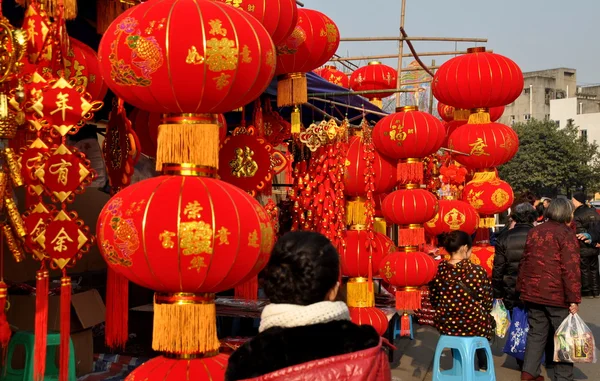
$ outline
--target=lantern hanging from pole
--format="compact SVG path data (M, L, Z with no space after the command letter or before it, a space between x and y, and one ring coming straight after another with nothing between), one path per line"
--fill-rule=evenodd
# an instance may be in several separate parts
M477 210L481 217L479 227L484 228L495 228L495 220L494 215L506 211L513 204L514 198L513 190L508 183L496 177L489 180L480 181L477 178L467 184L463 191L463 200L467 202ZM488 173L484 173L484 178L489 178ZM496 176L494 171L492 176Z
M349 306L350 317L352 322L358 325L369 325L373 327L381 337L387 331L389 323L387 317L385 313L379 309L375 307L368 307L358 308Z
M313 71L316 74L323 78L329 82L341 87L348 89L350 87L349 83L349 78L347 74L339 70L336 66L332 65L326 65L322 67Z
M435 216L425 224L426 233L433 237L436 237L441 234L459 230L463 231L470 235L474 233L479 225L479 216L476 210L467 202L456 200L440 200L438 203L438 210Z
M391 67L383 64L378 61L371 61L368 65L355 70L350 77L350 88L355 91L378 91L378 93L366 94L365 97L378 107L382 109L382 99L390 96L394 94L394 92L385 92L385 90L395 90L397 85L397 71Z

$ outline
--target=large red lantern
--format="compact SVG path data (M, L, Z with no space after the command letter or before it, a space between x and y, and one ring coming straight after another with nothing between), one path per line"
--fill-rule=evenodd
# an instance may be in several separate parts
M366 194L365 174L366 166L366 160L365 145L362 136L351 136L349 141L346 158L346 164L344 176L344 190L345 194L351 197L360 197ZM389 192L396 184L396 167L394 162L376 152L375 151L373 160L374 182L373 194Z
M219 180L203 177L177 176L159 176L129 186L113 197L100 214L97 229L98 241L102 254L111 268L138 285L158 291L155 297L153 348L158 351L179 354L209 353L218 349L213 293L229 289L257 275L267 261L274 241L274 233L271 220L259 203L240 189ZM202 174L205 168L179 165L163 169L168 173Z
M381 275L384 281L396 287L396 309L401 310L415 310L421 308L421 295L419 287L427 284L434 278L437 272L437 264L432 257L413 248L407 248L405 251L393 253L384 258L379 266Z
M347 74L339 70L336 66L331 65L327 65L315 70L313 72L323 78L329 82L344 88L349 88L349 78Z
M486 272L489 278L492 278L493 265L495 253L495 247L487 244L481 245L474 245L472 249L471 260L474 264L480 265Z
M432 84L432 92L436 99L445 104L463 109L486 108L504 106L511 103L519 97L522 91L524 82L522 71L516 63L501 55L488 52L483 47L469 48L467 54L458 56L444 63L435 74Z
M322 13L314 10L300 8L298 12L298 21L291 35L281 44L277 46L277 63L278 87L277 99L279 107L297 105L307 102L307 88L306 73L311 71L323 65L335 54L340 42L340 34L336 25L329 17Z
M363 95L381 109L382 105L381 99L385 98L394 94L394 92L383 92L386 90L392 90L396 89L397 83L397 71L391 67L383 64L378 61L372 61L368 65L355 70L350 77L350 88L355 91L378 91L377 93L367 94Z
M274 45L268 33L258 20L226 4L205 0L167 0L144 2L125 11L109 26L100 44L99 55L103 77L115 94L134 106L151 112L170 113L224 113L248 104L264 91L273 77L276 61Z
M372 272L377 275L378 265L385 256L395 251L395 247L392 241L385 235L378 233L374 233L373 239L374 243L374 247L372 251L367 250L366 244L370 234L364 230L348 230L346 237L346 247L340 253L342 275L352 278L367 278L369 275L369 269L372 265Z
M480 181L476 179L468 183L463 190L463 200L467 202L476 209L481 216L485 216L480 220L480 227L491 228L495 226L495 219L492 217L484 217L494 215L505 211L513 204L514 198L513 190L508 183L499 179L492 173L492 179L488 181Z
M357 307L349 307L350 317L352 322L358 325L369 325L373 327L378 333L381 337L387 331L389 322L385 313L377 308L373 307L355 308Z
M479 216L476 210L469 204L463 201L455 200L440 200L438 203L438 211L432 220L428 221L425 225L426 232L431 236L435 237L441 234L458 230L466 232L468 234L474 234L479 224Z
M70 46L64 61L65 68L64 73L66 79L74 82L75 86L83 86L90 95L92 100L103 100L108 90L108 87L103 79L98 58L95 51L84 43L73 38L69 38ZM60 76L61 69L57 74Z
M481 169L497 167L511 160L518 151L519 143L518 135L511 127L498 123L486 123L484 124L467 124L462 126L455 130L449 138L448 147L451 149L469 155L459 154L454 154L453 157L458 162L471 169Z
M224 354L220 354L216 356L206 358L178 359L161 356L152 359L145 363L133 373L124 380L129 381L141 380L154 381L180 381L184 380L211 381L216 381L224 379L228 361L228 356Z
M439 115L442 120L446 122L450 122L454 120L454 113L455 109L453 106L449 106L442 103L443 102L438 102L437 106L437 110Z
M298 20L298 8L295 0L217 0L231 5L234 7L244 11L258 20L264 26L271 36L275 45L283 42L292 32Z
M386 220L399 225L399 242L400 246L414 246L425 242L425 233L423 225L434 217L437 211L437 207L438 201L436 196L430 192L424 189L400 189L386 196L383 202L382 207L382 211Z

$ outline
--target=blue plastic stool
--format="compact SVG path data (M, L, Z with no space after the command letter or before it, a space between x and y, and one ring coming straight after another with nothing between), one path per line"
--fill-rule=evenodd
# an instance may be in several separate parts
M488 340L482 337L451 336L441 335L436 348L433 367L433 381L496 381L495 377L494 364L491 349ZM440 370L440 360L443 350L447 348L452 349L453 365L452 369L444 371ZM477 349L483 349L487 357L488 369L484 372L475 370L475 355Z
M394 325L393 330L394 330L393 337L394 340L398 337L400 336L401 330L400 331L402 315L396 314L397 318ZM408 315L409 320L410 340L413 340L414 338L413 324L412 315Z
M18 331L12 335L9 345L5 368L0 375L0 381L26 381L33 380L34 352L34 336L33 332L23 331ZM60 344L60 334L55 332L49 332L47 336L47 345L46 368L44 379L46 381L53 381L58 380L58 369L56 365L56 349ZM25 352L25 367L22 369L12 369L12 360L15 348L20 345L24 346ZM70 339L69 362L69 381L76 381L74 347Z

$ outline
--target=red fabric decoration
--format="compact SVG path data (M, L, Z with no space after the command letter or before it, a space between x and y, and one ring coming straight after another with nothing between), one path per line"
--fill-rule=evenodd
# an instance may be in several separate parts
M373 327L377 332L382 337L387 330L389 322L385 313L377 308L373 307L349 307L351 321L358 325L369 325Z
M139 367L126 378L126 381L144 380L151 381L179 381L184 380L207 381L213 381L224 380L228 361L228 355L220 354L213 357L209 357L189 360L172 359L161 356L151 359Z
M298 8L295 0L245 0L241 1L223 0L217 0L229 4L236 8L244 11L258 20L264 26L271 36L273 41L276 45L285 41L286 38L289 37L298 21Z
M325 64L336 52L340 42L340 34L337 26L327 15L315 10L300 8L298 11L298 21L292 34L281 44L277 45L277 75L292 73L304 73L309 72Z
M27 46L28 62L35 63L37 62L49 36L50 28L51 24L48 16L45 10L40 9L40 5L36 2L29 2L23 21L23 30L29 31L28 30L32 29L37 33L29 33L27 37Z
M56 267L63 270L68 264L72 264L78 259L88 250L93 241L88 227L84 225L82 221L78 219L76 212L65 213L62 209L55 213L53 220L46 225L45 230L36 237L36 243L40 245L44 251Z
M482 245L477 245L473 246L471 258L470 258L473 263L482 266L490 279L492 276L493 265L495 253L495 247L488 244L484 244Z
M258 97L268 86L273 76L276 62L274 45L268 33L258 20L223 3L205 0L169 0L157 2L145 2L129 9L122 14L109 26L100 44L99 52L102 74L108 85L118 97L137 107L151 112L168 113L221 113L242 107Z
M432 193L424 189L402 189L392 193L386 197L382 206L382 210L386 220L399 225L399 246L417 246L425 243L425 233L423 224L432 219L435 215L438 201L436 196Z
M8 287L4 281L0 281L0 344L2 347L2 356L0 359L0 364L4 365L5 360L9 342L11 337L11 331L10 326L7 320L6 313L6 307L8 292Z
M483 169L496 167L506 163L512 159L518 151L519 145L519 139L517 134L511 127L498 123L489 123L485 124L466 124L455 130L449 138L448 147L450 149L469 154L468 156L459 154L453 154L453 158L470 169Z
M492 215L506 211L513 204L514 198L514 194L512 189L508 183L497 178L490 181L482 181L473 180L466 185L463 191L463 200L469 203L482 215Z
M369 233L364 230L348 230L346 237L346 248L340 254L342 274L351 278L358 277L367 278L369 270L369 257L371 257L371 261L374 265L375 276L378 269L377 266L385 256L391 253L396 249L392 241L386 236L379 233ZM370 253L367 247L367 241L370 234L373 234L373 248Z
M502 55L486 52L484 48L470 48L467 54L458 56L447 61L436 71L432 85L432 91L435 98L442 103L463 109L484 108L503 106L511 103L521 95L524 83L522 71L516 63Z
M361 136L353 136L349 139L344 176L344 191L347 196L354 197L364 196L366 194L365 173L366 168L365 149L365 145ZM388 159L375 152L373 160L374 180L373 194L388 192L396 185L396 168L394 163Z
M48 313L49 276L49 272L45 268L36 273L36 306L34 332L34 368L33 372L35 381L40 381L44 380L46 360Z
M347 74L336 68L336 66L331 65L327 65L313 71L313 72L325 79L329 82L341 87L349 89L350 87L350 80Z
M35 174L36 172L44 162L44 158L49 151L48 145L42 139L36 138L29 146L22 149L19 159L22 177L27 188L28 194L32 193L38 196L41 195L44 189L39 178Z
M465 181L467 173L466 168L452 164L447 166L443 165L440 169L441 181L446 184L457 185L462 185Z
M391 67L383 64L377 61L373 61L366 66L364 66L356 70L351 74L350 81L350 86L352 90L357 91L392 90L397 88L397 71ZM371 100L385 98L394 94L393 92L388 93L382 92L383 93L365 94L364 97Z
M71 283L71 278L66 276L66 271L63 271L63 277L61 278L60 301L60 336L59 359L59 381L68 381L69 379L70 338L71 301L71 294L72 290Z
M455 230L460 230L470 234L474 234L479 224L479 216L476 210L469 204L463 201L453 200L440 200L438 203L438 211L433 219L425 224L425 231L431 236L436 237L443 233L448 233Z
M274 241L274 234L270 218L257 201L238 188L219 180L197 177L159 176L131 185L113 197L100 214L97 229L98 241L102 253L110 267L141 286L165 293L212 293L233 288L237 284L257 275L267 261ZM179 260L165 260L173 256Z

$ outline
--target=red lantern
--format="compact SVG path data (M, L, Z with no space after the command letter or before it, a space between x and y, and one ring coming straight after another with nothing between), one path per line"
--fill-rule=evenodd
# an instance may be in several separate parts
M362 136L352 136L349 140L346 159L346 167L344 175L344 191L347 196L354 197L364 196L367 193L365 181L366 160L365 153L365 147ZM374 185L373 194L389 192L396 184L396 168L395 163L376 152L373 159L374 181Z
M455 200L440 200L438 203L438 211L432 220L425 224L425 231L431 236L435 237L441 234L457 230L463 231L469 234L474 234L479 224L479 216L476 210L469 204L463 201Z
M400 189L387 196L383 202L382 206L382 210L386 220L399 225L399 246L414 246L419 245L425 242L425 232L423 226L426 222L432 219L436 215L438 201L435 195L424 189Z
M173 353L208 353L218 349L219 344L216 336L213 293L229 289L257 275L267 261L274 241L274 234L271 219L257 201L240 189L222 181L204 177L174 176L159 176L128 186L111 199L100 214L97 229L98 241L102 254L111 268L138 285L158 291L155 298L153 348L158 351ZM181 166L165 167L167 173L178 171L190 174L203 174L204 167ZM175 313L172 309L183 308ZM188 321L196 321L193 326Z
M382 104L380 100L394 94L394 92L382 92L385 90L394 90L397 86L397 71L394 69L377 61L372 61L368 65L355 70L350 77L350 88L355 91L383 91L380 93L365 94L364 97L365 97L381 108Z
M493 277L492 276L493 265L495 253L495 247L490 245L475 245L472 249L472 253L470 258L473 263L481 266L486 272L489 278Z
M349 82L349 78L347 74L337 69L336 66L331 65L327 65L323 67L315 70L314 69L314 73L325 79L329 82L344 88L350 88Z
M142 380L153 381L180 381L184 380L211 381L224 380L228 361L228 356L224 354L216 355L218 356L193 359L178 359L161 356L151 359L142 365L126 378L126 381Z
M382 337L387 330L389 323L386 314L382 311L377 308L373 307L365 307L361 308L351 307L349 309L350 313L350 317L352 322L358 325L369 325L373 327L378 333Z
M491 122L495 122L501 118L505 110L505 106L500 106L498 107L493 107L489 109L490 117Z
M521 70L516 63L502 55L486 52L484 48L469 48L467 54L458 56L444 63L435 74L432 84L432 91L435 98L445 104L464 109L485 108L504 106L511 103L519 97L523 89L524 82Z
M441 119L446 122L450 122L454 120L454 112L455 108L453 106L449 106L442 103L443 102L438 102L437 106L438 114L439 114Z
M103 79L98 58L95 51L84 43L73 38L70 38L70 47L64 60L65 69L64 70L64 77L68 80L74 82L75 86L83 86L90 95L92 100L103 100L108 90L108 87ZM58 78L63 73L62 69L56 73Z
M518 135L511 127L498 123L487 123L485 124L467 124L460 127L453 132L449 139L448 145L450 149L469 154L469 155L454 154L453 157L458 162L471 169L481 169L497 167L511 160L518 151L519 143Z
M129 9L122 14L109 26L100 44L99 53L103 77L115 94L134 106L151 112L170 113L224 113L248 104L264 91L273 77L276 61L274 45L267 31L257 20L223 3L205 0L167 0L145 2Z
M378 265L385 256L395 251L395 247L393 243L387 236L378 233L374 233L374 249L370 253L366 248L366 244L370 234L364 230L348 230L346 238L346 247L340 252L342 273L345 276L353 278L368 278L370 263L372 263L372 272L376 274L378 269Z
M434 259L430 256L424 253L409 249L405 251L393 253L384 258L380 265L380 273L384 281L396 287L396 309L401 310L415 310L421 308L421 294L418 287L425 285L431 281L435 276L437 272L437 265Z
M461 113L465 112L469 113L469 110L456 110L454 107L446 105L438 101L438 113L442 119L446 122L451 122L457 120L465 120L465 125L468 118L457 118L456 111L458 111ZM503 114L505 110L505 106L501 106L497 107L493 107L489 109L489 113L491 121L494 122L500 119Z
M513 190L507 182L501 180L494 175L492 179L488 181L480 181L476 179L468 183L463 190L463 200L470 203L482 216L492 216L495 214L504 212L513 204L514 198ZM495 225L495 219L493 218L482 218L480 222L480 227L493 228Z
M276 45L283 42L293 31L298 19L298 8L295 0L217 0L231 5L236 8L244 11L258 20L264 26L271 36L273 41Z

